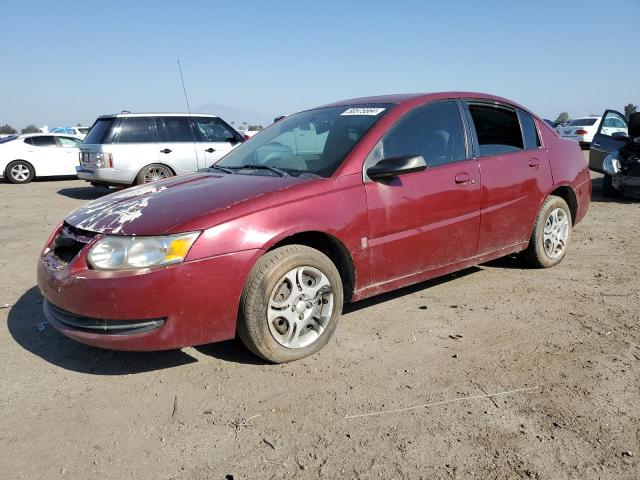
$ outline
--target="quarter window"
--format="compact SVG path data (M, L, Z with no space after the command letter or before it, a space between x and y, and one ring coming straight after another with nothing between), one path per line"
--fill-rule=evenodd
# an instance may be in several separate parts
M43 147L47 147L56 146L55 140L53 136L37 136L33 137L25 138L25 142L34 146Z
M471 103L469 106L470 113L474 124L481 156L492 155L522 150L524 146L523 139L517 114L513 108L497 105L491 105L479 103Z
M156 139L155 122L153 122L153 117L127 117L123 119L121 126L120 132L117 138L117 143L152 143L157 141Z
M421 155L429 166L435 166L452 162L466 158L465 136L459 109L455 101L445 101L420 107L406 115L377 146L372 153L372 161L399 156L414 155Z
M520 120L523 135L524 139L524 149L535 149L539 147L540 143L536 127L535 122L532 116L520 110L519 109L518 113Z

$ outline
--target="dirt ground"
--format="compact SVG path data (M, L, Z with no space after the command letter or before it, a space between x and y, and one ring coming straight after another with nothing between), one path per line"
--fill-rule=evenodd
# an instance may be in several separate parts
M304 479L441 478L640 479L640 202L602 199L597 177L590 213L574 231L570 251L561 266L546 270L525 269L515 258L504 259L346 307L336 337L319 355L288 365L263 364L235 341L178 351L143 354L103 351L67 340L45 323L34 275L38 253L57 222L75 207L95 197L97 191L78 180L39 181L25 186L0 184L0 303L0 324L0 477L4 479ZM379 415L355 416L422 405L428 406Z

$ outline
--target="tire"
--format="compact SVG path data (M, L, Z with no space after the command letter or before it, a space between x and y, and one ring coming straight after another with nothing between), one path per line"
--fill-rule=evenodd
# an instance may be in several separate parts
M524 258L535 267L548 268L556 265L561 262L567 251L571 236L572 220L570 209L564 199L556 196L550 195L543 203L537 215L528 248L524 252ZM560 251L560 243L562 243L562 247Z
M613 187L611 175L605 173L602 182L602 197L618 197L621 193Z
M297 360L313 354L326 345L336 330L343 306L343 291L342 280L336 267L328 257L319 251L303 245L287 245L268 252L260 258L249 274L240 301L237 332L244 345L256 355L270 362L281 363ZM293 278L295 285L290 282Z
M23 184L31 182L35 176L35 172L31 164L23 160L17 160L9 163L6 168L5 175L9 182L15 184Z
M142 168L138 174L136 178L135 184L138 185L150 182L167 178L174 176L173 172L170 168L165 165L161 164L151 164Z

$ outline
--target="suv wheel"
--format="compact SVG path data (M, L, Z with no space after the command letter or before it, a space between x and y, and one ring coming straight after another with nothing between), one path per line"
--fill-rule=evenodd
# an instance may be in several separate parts
M164 179L174 176L172 170L168 167L164 165L160 164L151 164L142 168L142 169L138 174L136 180L136 184L142 184Z

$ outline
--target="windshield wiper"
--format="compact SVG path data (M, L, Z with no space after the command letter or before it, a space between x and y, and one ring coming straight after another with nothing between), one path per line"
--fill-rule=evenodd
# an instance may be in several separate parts
M230 168L219 166L214 164L210 166L209 169L217 169L229 174L233 174L234 172Z
M260 164L250 164L246 165L230 167L226 168L242 170L243 169L269 170L277 174L282 177L289 176L289 174L285 171L276 167Z

